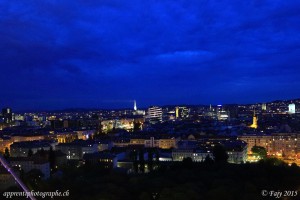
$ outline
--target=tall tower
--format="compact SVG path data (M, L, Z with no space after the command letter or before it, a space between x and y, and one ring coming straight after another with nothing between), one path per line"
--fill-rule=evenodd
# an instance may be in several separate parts
M179 109L178 105L175 109L175 113L176 119L179 118Z
M254 111L253 118L253 122L251 126L250 124L250 128L258 129L257 128L258 126L257 121L258 121L257 117L255 113L255 109Z
M136 99L135 101L134 99L134 111L137 111Z

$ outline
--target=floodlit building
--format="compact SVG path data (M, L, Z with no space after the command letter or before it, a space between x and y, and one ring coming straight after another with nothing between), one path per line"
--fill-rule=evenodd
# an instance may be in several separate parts
M295 104L289 104L289 112L288 110L289 114L295 114L296 113L296 109Z
M199 143L197 148L184 148L174 149L172 152L173 161L181 161L185 158L190 157L193 161L198 162L204 161L207 156L208 156L213 159L213 149L215 145L219 144L223 145L228 155L228 162L238 164L246 162L247 158L247 147L248 147L246 142L237 140L211 140L207 139L209 140L204 140Z
M175 113L176 119L185 119L189 117L190 109L189 109L186 107L181 107L177 106L176 108L175 106Z
M253 115L253 123L250 125L250 129L251 128L257 129L258 125L257 120L258 122L258 119L255 113L255 109Z
M238 137L239 140L241 140L245 141L248 145L248 154L252 154L251 150L253 146L260 146L266 148L267 151L269 155L272 155L282 157L295 157L300 151L300 135L295 133L273 133L275 134L267 135L243 135Z
M146 148L156 148L167 149L176 148L176 139L174 138L159 138L150 137L146 138L134 138L130 139L130 145L142 145Z
M153 106L152 106L148 108L148 118L149 122L154 124L160 122L162 122L162 113L163 115L162 109L161 107Z
M204 161L207 156L208 156L211 158L213 158L213 155L211 151L209 150L197 148L198 149L188 149L184 148L186 149L175 149L172 151L172 155L173 161L181 161L185 158L190 158L195 162L199 162Z
M101 121L102 131L106 133L114 129L123 129L128 131L132 131L134 127L134 119L126 118L122 118L124 119L107 120Z
M267 106L266 103L263 103L262 106L262 110L265 111L267 110Z
M117 166L117 156L113 154L104 152L97 152L93 153L88 153L83 156L83 160L85 161L85 164L91 165L95 165L104 168L116 168Z

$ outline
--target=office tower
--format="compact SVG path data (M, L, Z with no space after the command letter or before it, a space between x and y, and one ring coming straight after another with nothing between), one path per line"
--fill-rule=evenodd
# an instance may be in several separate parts
M161 122L162 120L162 108L156 106L152 106L148 108L148 119L150 123L154 123Z
M295 114L296 110L295 112L295 104L289 104L289 113L291 114Z
M190 109L189 109L186 107L178 107L178 105L175 109L176 119L181 118L181 119L185 119L189 117Z
M267 110L267 106L266 103L263 103L262 106L262 110L265 111Z

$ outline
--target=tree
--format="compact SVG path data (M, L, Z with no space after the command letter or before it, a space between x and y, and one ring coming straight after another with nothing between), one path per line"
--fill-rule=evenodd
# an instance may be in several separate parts
M158 168L159 162L159 152L157 148L155 151L156 164Z
M140 131L141 129L142 124L139 122L134 122L134 129L133 129L136 133L136 131Z
M192 168L193 164L193 162L192 158L188 157L187 157L183 159L182 162L183 167L188 169Z
M148 165L149 171L153 171L153 149L151 148L149 149L148 150Z
M267 158L263 160L261 160L260 159L259 164L264 164L270 166L288 166L286 165L288 164L283 161L275 157L270 157L272 158Z
M30 157L34 154L33 153L32 149L29 149L28 152L28 157Z
M45 151L43 147L42 149L41 147L40 156L45 157L46 153L45 155Z
M144 151L141 149L139 152L139 169L143 174L145 171L145 164L144 155Z
M8 160L10 156L9 149L7 147L5 148L4 157L7 161Z
M208 155L205 157L204 163L208 164L212 164L214 162L212 158Z
M56 163L55 159L56 161L55 155L55 151L54 153L53 149L51 145L49 152L49 157L48 157L50 165L50 167L53 171L55 168L55 161Z
M33 169L31 170L24 175L24 179L27 181L30 186L37 187L39 185L41 185L41 181L44 176L44 174L38 169Z
M258 157L262 159L265 159L267 156L267 152L265 148L260 146L253 146L251 150L253 155L254 156Z
M229 156L228 155L224 146L220 144L216 145L215 145L213 149L213 156L216 163L226 163L228 159Z
M133 169L136 174L138 171L138 167L137 154L136 150L134 150L130 152L130 158L133 163Z

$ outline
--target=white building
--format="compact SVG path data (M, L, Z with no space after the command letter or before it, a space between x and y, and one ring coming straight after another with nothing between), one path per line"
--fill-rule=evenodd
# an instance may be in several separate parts
M295 104L289 104L289 114L295 114L296 110L295 108Z
M195 162L199 162L204 161L207 156L210 156L208 157L213 158L212 152L207 150L201 149L175 149L172 151L172 155L173 161L181 161L185 158L191 157L190 158Z
M152 106L148 108L148 119L150 123L153 123L162 122L162 113L163 115L162 109L161 107L153 106Z

